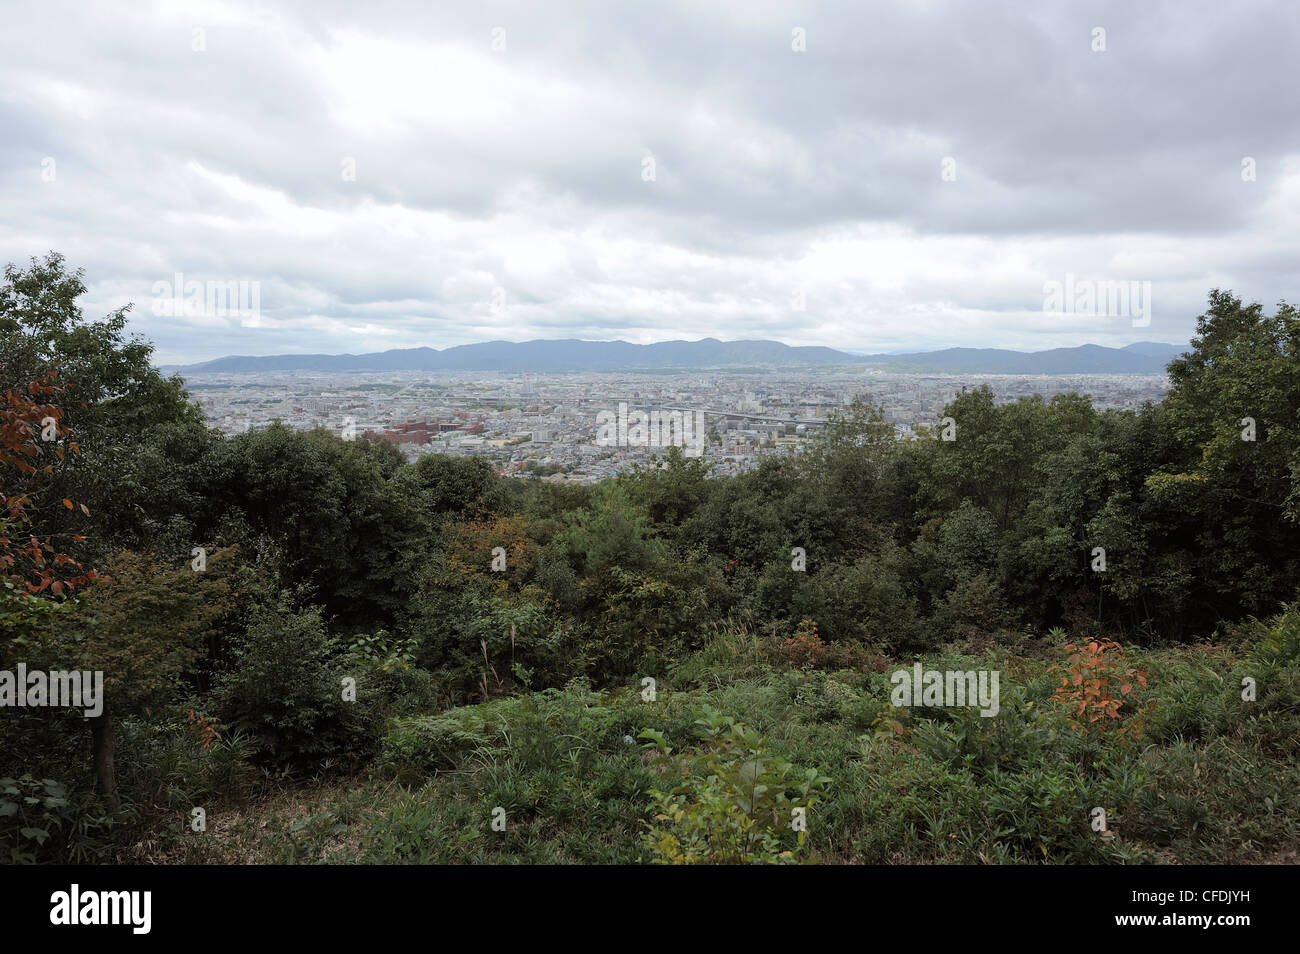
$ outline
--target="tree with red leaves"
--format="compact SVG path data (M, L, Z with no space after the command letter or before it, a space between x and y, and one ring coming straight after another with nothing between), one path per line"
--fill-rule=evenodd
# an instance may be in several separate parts
M30 598L43 594L59 598L95 579L95 573L60 547L85 543L81 534L69 534L67 543L55 543L63 534L41 532L41 512L60 505L74 511L79 506L67 497L58 502L44 499L57 471L71 455L80 455L80 447L65 424L63 408L56 402L63 391L55 371L19 390L7 390L0 405L0 573L6 603L30 604ZM83 504L78 508L87 517L90 511Z

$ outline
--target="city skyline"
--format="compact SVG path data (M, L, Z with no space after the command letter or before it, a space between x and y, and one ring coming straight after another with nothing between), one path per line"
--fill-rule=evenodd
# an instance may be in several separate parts
M709 478L730 477L749 472L766 458L798 455L812 446L823 427L861 397L902 441L939 426L944 409L962 390L988 385L997 404L1075 393L1087 393L1097 410L1136 410L1163 397L1168 383L1165 374L1077 374L1055 375L900 373L866 367L854 370L777 368L759 372L722 369L682 369L668 373L616 371L555 373L442 371L340 372L303 371L187 374L186 383L211 426L230 436L266 429L277 423L293 431L326 430L346 440L369 439L395 444L410 462L429 454L487 458L500 476L589 485L612 478L664 455L674 441L658 442L655 423L677 414L696 422L680 446L704 458ZM650 430L644 443L628 438L630 415L644 413ZM607 425L619 421L617 440Z

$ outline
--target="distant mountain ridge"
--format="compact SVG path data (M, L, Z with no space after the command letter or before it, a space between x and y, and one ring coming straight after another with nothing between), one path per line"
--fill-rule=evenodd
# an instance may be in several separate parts
M1158 374L1164 372L1168 363L1191 347L1139 341L1123 348L1111 348L1093 344L1035 352L1022 352L999 349L952 348L934 352L887 356L870 356L870 358L886 358L890 370L928 372L954 372L1004 374L1067 374L1082 373L1105 374Z
M1111 373L1158 374L1187 347L1153 342L1138 342L1119 349L1090 344L1037 352L990 349L954 348L922 353L858 355L818 346L791 346L768 340L723 341L707 338L696 341L676 340L643 345L620 341L553 340L545 339L523 342L494 341L436 349L425 347L356 355L290 354L261 357L230 356L196 364L162 368L182 374L300 371L335 372L396 371L615 372L723 368L876 367L890 371L1026 374Z

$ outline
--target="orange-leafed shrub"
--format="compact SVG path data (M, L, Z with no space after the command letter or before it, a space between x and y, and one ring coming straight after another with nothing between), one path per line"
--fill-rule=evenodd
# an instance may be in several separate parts
M799 622L794 635L784 640L781 653L790 661L804 666L815 667L825 654L827 648L825 643L818 634L816 621L805 619Z
M1137 685L1145 689L1147 681L1145 673L1124 663L1124 649L1117 643L1107 638L1078 644L1066 644L1068 659L1066 666L1053 666L1048 670L1062 672L1061 681L1051 700L1067 707L1072 727L1079 732L1103 732L1113 728L1116 734L1136 739L1142 736L1144 715L1155 706L1153 702L1140 709L1131 695Z

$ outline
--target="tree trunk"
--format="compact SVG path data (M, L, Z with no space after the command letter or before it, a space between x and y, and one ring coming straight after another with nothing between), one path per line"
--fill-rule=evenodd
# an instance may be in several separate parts
M114 814L119 809L120 803L117 792L114 756L114 737L112 715L107 699L105 699L102 713L90 720L92 734L94 769L97 789Z

